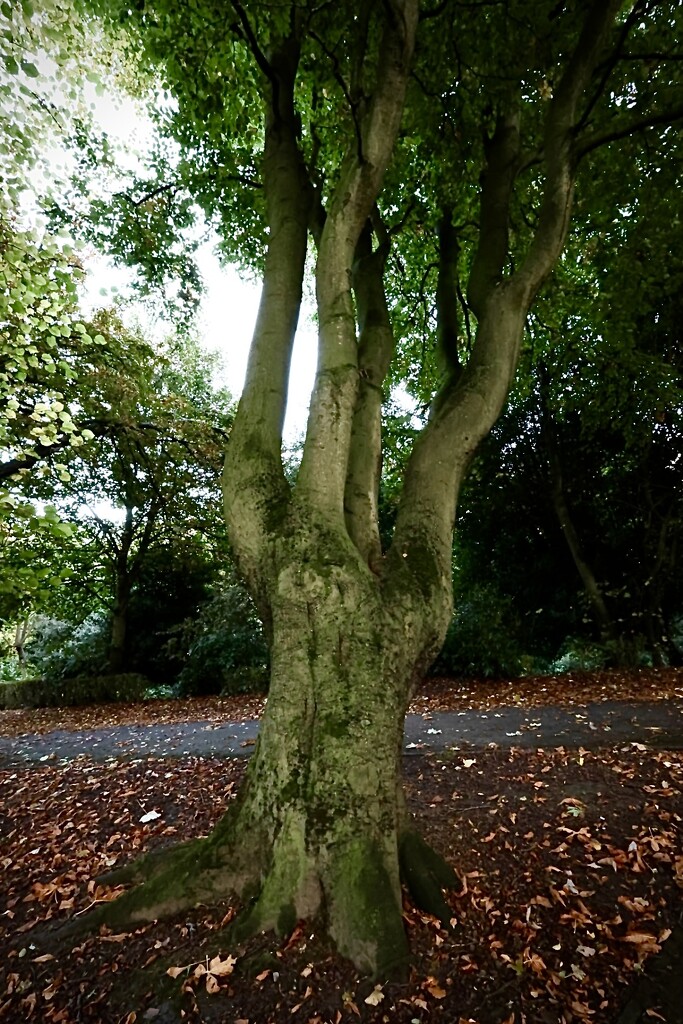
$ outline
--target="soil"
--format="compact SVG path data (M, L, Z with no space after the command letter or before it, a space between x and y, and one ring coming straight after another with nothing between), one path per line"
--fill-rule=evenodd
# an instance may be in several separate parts
M682 1022L683 932L683 744L667 744L667 732L657 733L657 742L613 742L611 732L601 732L599 747L533 746L472 746L426 754L420 749L404 760L409 803L427 839L453 864L461 880L460 890L447 896L453 915L449 929L405 903L405 919L412 950L411 976L402 984L364 980L324 942L315 924L300 924L284 941L265 934L238 948L229 944L225 928L239 908L231 902L119 935L107 933L67 941L57 927L117 892L97 885L95 877L147 850L208 832L237 790L246 759L188 756L122 756L99 762L85 756L68 763L19 763L0 770L0 1020L97 1024L191 1021L233 1024L318 1024L443 1022L447 1024L532 1024ZM611 674L506 683L498 688L498 703L520 707L562 706L580 713L583 703L660 703L664 715L683 694L683 673L669 670L624 676ZM58 712L0 712L0 734L43 733L48 744L50 727L83 731L199 719L219 724L239 715L239 702L222 709L213 700ZM433 682L411 709L422 714L497 709L492 684ZM244 705L247 718L258 715L257 698Z

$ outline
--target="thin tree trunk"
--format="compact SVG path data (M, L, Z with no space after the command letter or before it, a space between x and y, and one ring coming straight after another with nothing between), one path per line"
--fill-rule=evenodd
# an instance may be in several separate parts
M607 606L602 590L586 557L577 531L566 502L558 459L552 459L550 464L551 482L550 488L553 508L574 564L582 582L603 642L609 645L615 653L619 664L623 663L623 642Z
M31 612L17 622L15 629L14 647L22 674L23 674L26 668L26 656L25 645L29 630L31 619Z
M573 562L581 580L603 643L612 651L612 655L619 666L626 666L628 662L624 641L609 610L600 585L587 559L576 527L566 500L561 459L547 402L547 385L544 367L539 368L541 395L541 442L546 456L549 487L552 507Z
M116 554L114 568L115 573L114 590L114 599L112 611L108 657L108 667L111 674L123 672L126 666L128 613L132 586L132 577L129 559L133 541L134 527L133 508L129 506L126 510L126 516L119 546Z

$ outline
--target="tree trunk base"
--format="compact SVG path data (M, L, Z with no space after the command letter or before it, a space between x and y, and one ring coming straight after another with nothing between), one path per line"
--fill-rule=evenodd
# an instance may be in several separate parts
M289 935L301 919L316 921L335 943L339 953L352 960L361 973L377 979L405 979L409 966L409 947L403 921L401 900L397 900L387 865L387 852L376 841L361 837L339 849L327 850L315 863L302 845L297 849L288 837L280 837L286 852L278 855L278 842L274 846L273 857L265 876L238 868L245 858L236 855L235 845L228 842L218 834L149 855L99 878L97 882L112 885L133 882L133 889L64 926L62 934L72 937L90 932L104 925L120 931L131 926L169 918L200 905L210 905L235 895L249 903L228 927L229 941L237 945L264 931L283 937ZM403 832L398 845L401 879L416 907L438 918L448 928L453 915L444 897L444 890L460 887L460 880L451 867L412 828Z

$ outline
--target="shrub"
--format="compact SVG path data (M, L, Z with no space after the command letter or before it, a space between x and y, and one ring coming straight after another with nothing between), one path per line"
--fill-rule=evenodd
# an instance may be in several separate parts
M169 653L182 658L182 668L178 677L179 692L186 695L227 694L264 691L268 683L268 649L262 626L250 597L242 585L234 580L225 590L202 605L196 618L189 619L174 631L174 635L168 645Z
M94 703L123 702L137 702L143 700L147 694L150 684L146 677L136 673L125 673L117 675L78 676L58 681L43 679L32 679L14 683L0 683L0 709L79 706Z
M609 652L605 646L596 642L582 638L575 638L569 637L565 641L557 657L550 667L551 674L559 674L568 672L593 671L606 667L610 660Z
M93 612L80 625L38 615L32 625L31 635L26 645L27 664L31 673L53 683L78 676L90 677L104 675L106 671L109 640L109 627L106 613Z
M441 652L431 671L435 674L489 678L506 678L520 675L524 667L524 659L517 636L516 621L512 600L502 595L491 585L483 585L469 590L466 596L459 601Z

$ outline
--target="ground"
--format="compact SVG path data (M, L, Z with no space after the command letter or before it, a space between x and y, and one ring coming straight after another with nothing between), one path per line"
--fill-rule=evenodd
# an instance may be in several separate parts
M328 948L312 926L298 927L282 944L264 935L239 948L228 945L223 927L238 909L230 904L196 911L178 920L118 935L106 933L67 942L54 928L116 892L96 886L95 876L147 849L208 831L238 787L245 759L133 757L0 766L0 964L0 1020L72 1024L194 1021L260 1024L347 1024L352 1021L386 1024L434 1021L488 1024L554 1024L577 1021L616 1024L663 1020L673 1024L683 1021L681 932L683 877L683 753L667 747L661 734L655 751L645 742L614 747L522 749L503 736L499 746L455 748L426 756L419 752L405 758L408 801L427 838L449 859L462 878L461 890L448 897L453 914L450 931L406 904L404 913L413 952L412 976L405 985L377 985L361 978ZM621 675L608 673L498 684L434 682L412 708L424 714L508 705L579 705L600 700L659 701L668 709L683 696L683 672L668 671ZM123 725L207 719L215 723L260 712L259 698L168 703L64 711L0 712L0 734L49 733L51 729L97 730ZM647 987L654 963L663 979Z

